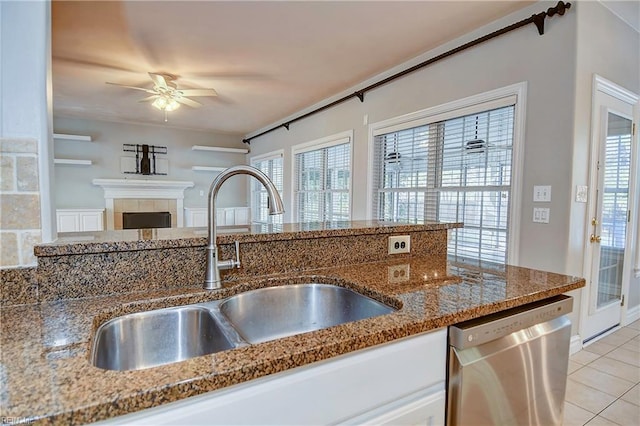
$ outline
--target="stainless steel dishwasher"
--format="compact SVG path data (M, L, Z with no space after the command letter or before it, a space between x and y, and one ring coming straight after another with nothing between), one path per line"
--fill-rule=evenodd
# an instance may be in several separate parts
M447 425L561 425L566 385L571 328L571 324L566 315L572 311L572 297L561 295L555 297L462 323L449 327L449 347L447 397Z

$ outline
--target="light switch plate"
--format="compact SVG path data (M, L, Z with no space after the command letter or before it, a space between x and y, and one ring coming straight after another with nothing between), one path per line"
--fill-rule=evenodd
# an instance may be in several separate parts
M533 211L533 222L536 223L549 223L550 213L550 209L548 208L534 208Z
M551 202L551 185L535 185L533 193L533 202Z

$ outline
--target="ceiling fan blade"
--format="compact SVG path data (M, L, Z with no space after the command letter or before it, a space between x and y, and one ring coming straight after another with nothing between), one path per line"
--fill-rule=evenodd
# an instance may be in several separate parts
M106 84L113 85L121 87L133 89L143 91L147 93L154 94L156 94L156 92L150 89L143 88L132 86L120 84L116 83L106 82Z
M180 89L178 90L182 95L187 96L217 96L217 92L213 89Z
M139 100L138 102L149 102L154 100L158 98L160 96L158 95L153 95Z
M176 98L176 101L183 104L193 108L198 108L202 106L202 104L196 101L183 97L178 97L180 98Z
M149 75L153 81L155 85L161 88L166 89L168 88L167 83L164 75L148 72Z

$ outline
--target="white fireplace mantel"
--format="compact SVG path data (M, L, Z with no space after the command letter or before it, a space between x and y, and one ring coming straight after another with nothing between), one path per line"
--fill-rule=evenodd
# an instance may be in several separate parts
M107 216L107 229L111 230L114 229L114 199L166 199L175 200L177 204L177 216L176 221L178 227L183 227L184 223L183 210L184 190L194 186L194 182L185 181L150 180L138 179L93 179L92 184L103 188L104 192L105 204Z

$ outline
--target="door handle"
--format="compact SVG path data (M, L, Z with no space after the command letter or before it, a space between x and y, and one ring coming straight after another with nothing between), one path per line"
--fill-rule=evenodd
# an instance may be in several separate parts
M593 234L591 234L590 238L590 242L593 243L595 242L600 243L601 241L601 236L597 236Z

